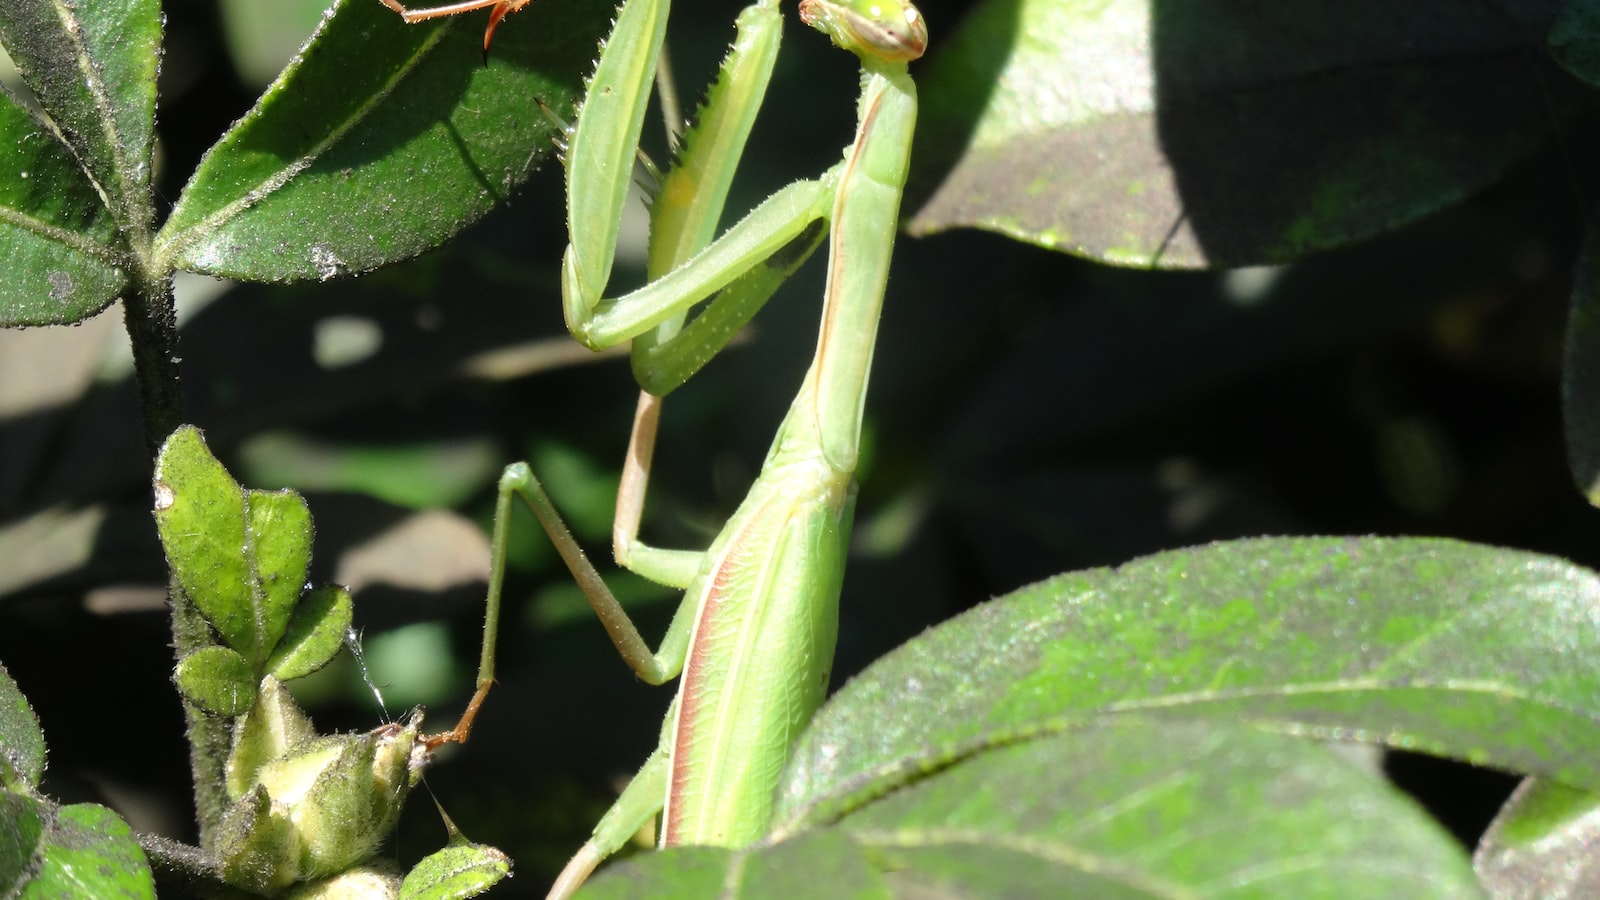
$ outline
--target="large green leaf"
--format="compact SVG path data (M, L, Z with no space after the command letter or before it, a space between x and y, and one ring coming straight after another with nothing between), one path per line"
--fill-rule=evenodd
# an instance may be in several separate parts
M157 258L181 268L250 280L281 281L364 272L437 246L508 197L549 151L558 130L538 108L537 99L559 112L570 109L610 10L609 3L537 2L499 30L489 64L482 60L482 17L466 16L411 26L372 0L342 0L298 58L202 161L158 240Z
M1173 267L1228 266L1289 260L1397 227L1459 200L1488 183L1542 140L1584 97L1570 77L1541 61L1544 34L1555 15L1556 0L1468 3L1451 0L1311 0L1292 4L1233 0L987 0L947 37L936 40L919 81L924 99L908 228L918 235L961 226L985 227L1029 242L1119 264Z
M726 898L788 897L793 898L851 897L860 900L887 900L891 896L881 874L874 872L864 853L841 834L818 831L753 852L706 847L680 847L634 859L610 868L584 886L577 896L589 900L608 898Z
M146 234L155 220L150 191L154 135L156 80L161 38L161 9L156 0L8 0L0 12L0 40L77 159L103 193L120 226L136 237Z
M98 192L46 122L40 121L16 98L0 88L0 144L14 150L15 171L0 176L0 244L8 248L7 264L0 274L0 327L67 323L80 320L105 309L125 283L115 225Z
M1128 721L1011 746L944 770L859 811L840 824L863 844L876 845L903 896L908 886L975 897L1016 895L1020 883L1028 896L1165 897L1185 895L1243 897L1460 897L1476 895L1474 878L1464 854L1445 831L1385 783L1317 745L1228 726L1190 722L1174 727Z
M1059 576L974 610L892 652L842 689L820 712L800 741L781 786L775 821L782 831L833 820L887 792L903 789L930 771L1007 743L1128 716L1244 722L1269 731L1395 746L1553 777L1590 790L1600 789L1600 764L1591 750L1600 740L1600 640L1600 577L1553 558L1442 539L1253 539L1159 554L1120 567Z
M161 22L158 0L97 0L93 3L52 0L10 0L0 7L0 40L39 102L48 123L39 121L8 93L0 97L0 141L19 153L0 181L0 243L10 251L0 283L0 326L74 323L102 311L125 287L135 248L147 240L155 218L151 192L157 66L160 52Z
M1127 718L995 750L932 773L823 829L784 836L784 841L749 852L692 849L638 858L599 877L584 897L884 897L1303 898L1480 896L1466 858L1450 836L1389 785L1312 742L1199 720L1174 725Z

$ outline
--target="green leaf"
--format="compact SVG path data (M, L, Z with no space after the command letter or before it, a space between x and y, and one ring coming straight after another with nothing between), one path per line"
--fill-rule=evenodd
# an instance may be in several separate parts
M464 16L412 26L371 0L343 0L302 53L243 119L209 152L184 191L158 242L157 257L193 271L253 280L324 279L374 268L436 247L508 197L548 152L557 131L535 102L538 98L560 113L570 109L610 11L610 4L534 3L499 30L488 67L482 61L482 17Z
M227 645L249 657L257 650L254 613L251 607L250 567L245 555L245 493L207 448L200 430L185 425L168 437L159 454L154 475L155 517L169 565L189 598L218 631Z
M161 42L161 12L158 0L101 0L67 3L56 0L8 0L0 17L0 40L81 165L103 193L119 226L138 236L148 232L155 218L150 189L153 151L157 71Z
M242 654L252 667L251 686L284 633L303 588L311 554L312 521L304 500L293 492L244 491L209 451L200 432L187 425L170 436L158 457L155 480L157 526L170 564L184 590L232 649Z
M0 896L14 897L25 879L33 870L49 809L49 803L20 794L0 790Z
M155 898L155 890L148 862L127 824L109 809L93 804L76 804L60 808L44 839L41 868L21 894L22 900L54 900L58 898L95 898L99 900Z
M833 697L802 736L781 787L774 820L783 831L830 820L953 761L1026 737L1069 731L1119 716L1246 722L1263 729L1313 737L1378 743L1550 776L1582 788L1600 789L1600 766L1591 749L1600 742L1600 671L1571 661L1600 658L1600 580L1591 572L1551 557L1440 539L1316 538L1235 541L1151 556L1120 567L1059 576L968 612L882 658Z
M1323 747L1296 738L1201 721L1171 723L1125 718L1001 747L957 762L873 801L827 828L798 833L751 852L673 851L638 858L604 872L581 896L726 897L849 896L1170 898L1174 897L1480 897L1469 863L1453 838L1401 793Z
M1080 2L1072 0L988 0L932 48L919 81L924 102L918 136L908 230L919 235L965 226L989 229L1032 243L1126 266L1217 267L1287 261L1399 227L1477 192L1541 142L1560 119L1590 101L1557 69L1542 66L1539 41L1555 15L1551 0L1464 4L1451 0L1327 0L1242 7L1231 0Z
M712 897L727 898L732 896L727 890L728 873L743 855L739 851L723 848L688 846L631 858L609 867L583 885L577 896L583 900L627 900L631 898L648 897L664 900Z
M856 812L840 825L880 855L901 896L914 887L936 895L1145 897L1218 895L1263 897L1478 897L1469 862L1452 837L1399 791L1320 746L1288 737L1206 722L1171 723L1123 721L1006 747L943 770Z
M251 566L251 582L256 603L256 648L260 655L250 661L260 664L280 641L305 587L312 549L312 521L306 502L298 493L288 490L274 492L248 490L245 495L246 512L245 555Z
M231 717L239 716L249 709L254 699L256 683L250 662L234 650L219 646L202 647L181 659L176 668L174 679L177 687L186 699L211 715Z
M302 677L320 669L339 652L352 619L353 603L349 591L340 585L325 585L307 592L295 609L286 634L267 662L267 671L281 681Z
M46 758L46 749L43 734L35 714L4 666L0 664L0 789L30 791L36 787L43 775Z
M1529 778L1522 783L1499 812L1475 850L1473 864L1481 882L1497 900L1539 900L1556 897L1588 897L1600 895L1600 862L1593 851L1600 838L1600 796L1541 779Z
M753 852L704 847L682 847L636 857L607 869L584 886L577 896L589 900L604 898L676 898L847 897L861 900L888 899L894 896L864 850L836 831L816 831Z
M1569 72L1593 86L1600 87L1600 8L1590 0L1565 0L1547 38L1547 42L1552 58Z
M102 311L117 295L125 283L115 224L94 187L46 123L39 121L23 104L0 87L0 145L15 149L15 171L0 179L0 244L8 248L7 266L0 275L0 327L69 323L81 320Z
M503 462L500 448L488 438L467 438L399 444L359 445L334 444L286 431L271 431L255 435L237 448L241 469L254 483L295 485L303 490L352 491L367 494L395 504L421 510L462 504L481 490L484 483L494 478Z
M1562 380L1562 408L1568 463L1577 487L1591 504L1600 506L1600 230L1592 226L1575 263L1571 302L1566 327Z
M510 860L503 852L491 846L471 843L459 843L442 849L422 859L407 874L400 888L398 900L459 900L483 893L510 874Z

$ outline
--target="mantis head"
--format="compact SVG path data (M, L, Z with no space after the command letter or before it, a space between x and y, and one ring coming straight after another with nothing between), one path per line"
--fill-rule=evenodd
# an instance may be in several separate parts
M888 62L906 62L919 58L925 51L928 38L925 22L918 8L904 0L802 0L799 10L801 19L807 24L829 35L836 45L852 52L864 60L869 57Z

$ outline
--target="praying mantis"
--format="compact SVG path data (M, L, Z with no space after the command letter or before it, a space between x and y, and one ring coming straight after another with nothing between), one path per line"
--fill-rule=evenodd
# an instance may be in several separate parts
M602 298L667 16L668 0L624 0L567 146L569 245L563 259L563 305L570 331L594 350L633 340L634 371L644 389L618 502L613 544L619 565L684 593L683 603L653 653L577 545L527 464L512 464L500 478L492 547L489 620L499 602L513 496L530 506L584 591L625 661L648 683L682 677L658 747L557 880L550 897L569 897L596 867L659 811L662 843L743 846L762 838L787 750L825 696L834 651L840 590L852 517L865 394L916 116L916 94L906 66L926 49L927 29L918 9L903 0L801 0L800 18L858 56L863 70L857 130L841 161L819 177L782 188L713 242L727 189L769 78L782 27L776 0L759 0L740 14L738 40L677 162L657 188L651 215L651 252L645 287L619 298ZM744 501L705 552L650 547L636 538L659 408L657 400L705 364L819 242L825 225L830 245L822 319L815 356ZM412 12L394 0L381 0L411 21L491 7L485 47L502 19L529 0L476 0ZM492 667L481 671L474 710L492 681ZM707 307L689 321L688 311L707 299Z

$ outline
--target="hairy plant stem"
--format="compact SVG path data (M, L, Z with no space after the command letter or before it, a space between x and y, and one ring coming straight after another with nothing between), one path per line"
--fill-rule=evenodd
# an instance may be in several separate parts
M174 895L190 897L202 897L208 900L250 900L255 896L225 884L210 855L194 847L156 835L140 834L137 839L150 862L157 886L162 896Z
M226 792L226 761L231 748L231 736L226 719L207 714L191 703L184 702L186 730L190 745L191 767L200 846L208 851L214 849L214 839L229 801ZM169 581L169 598L171 606L175 652L177 659L215 642L211 628L184 592L175 577Z
M170 273L156 273L138 266L134 287L123 297L125 325L132 346L141 417L147 448L153 462L167 436L185 421L181 392L177 320ZM209 850L226 805L225 766L231 740L226 722L186 702L184 708L191 755L191 769L201 846ZM169 583L174 652L177 660L216 642L210 627L173 578Z
M185 421L179 372L178 335L175 306L170 273L159 274L145 271L141 266L130 291L123 296L125 325L131 343L142 424L149 454L153 462L165 438Z

